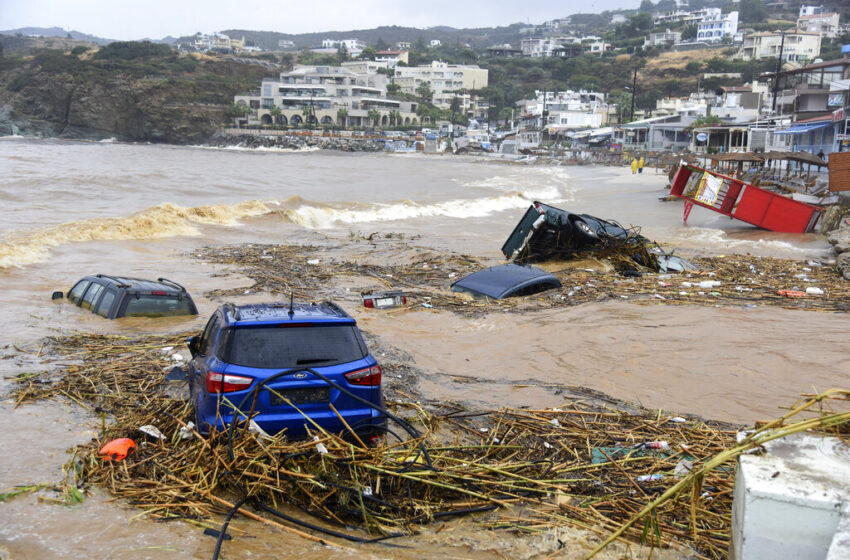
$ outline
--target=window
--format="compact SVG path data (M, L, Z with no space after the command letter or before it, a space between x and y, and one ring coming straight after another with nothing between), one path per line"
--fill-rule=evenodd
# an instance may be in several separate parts
M109 313L114 301L117 293L113 290L107 290L104 294L97 308L96 313L103 317L108 317Z
M92 283L89 288L86 292L82 300L80 306L85 309L91 310L95 301L100 294L103 289L102 285L96 283Z
M130 294L124 316L133 316L156 317L184 315L191 314L188 298L181 298L175 295L162 296L149 294L149 295Z
M74 303L79 304L81 296L90 283L90 281L86 280L82 280L76 284L68 294L68 299Z
M341 364L364 358L367 354L366 347L355 326L349 325L313 325L301 327L270 326L233 328L225 330L219 357L226 362L241 366L262 368L317 367Z
M219 316L216 313L208 322L203 333L199 347L201 355L206 355L211 348L216 336L220 322Z

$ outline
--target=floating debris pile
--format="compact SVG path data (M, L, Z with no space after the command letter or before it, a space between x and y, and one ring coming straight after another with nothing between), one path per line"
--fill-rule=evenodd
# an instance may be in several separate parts
M280 297L294 293L296 297L338 299L346 296L333 289L333 280L344 276L364 278L364 289L403 288L409 296L408 308L429 307L471 314L497 310L529 310L612 300L627 300L633 303L741 307L769 306L820 311L850 311L850 284L842 279L834 264L740 255L690 258L698 269L678 274L660 274L651 272L625 277L599 255L591 261L548 261L543 268L555 275L564 287L530 297L495 300L477 300L449 291L451 282L485 267L479 260L467 255L428 253L406 264L372 264L398 247L394 242L389 246L378 245L357 259L336 259L319 247L283 245L244 245L209 247L195 252L196 256L212 262L236 266L256 283L252 288ZM215 297L241 294L245 289L212 293Z
M660 411L632 413L573 402L552 410L509 409L479 413L448 404L393 403L392 410L412 428L413 437L398 437L405 426L394 424L384 446L366 447L347 434L330 434L316 428L312 440L288 441L284 435L265 437L248 430L244 422L231 431L202 438L194 429L190 404L170 395L164 372L175 362L171 354L183 336L137 338L80 335L49 340L48 349L66 362L70 357L81 360L54 373L26 377L16 391L17 403L61 396L105 417L98 440L76 448L68 465L70 494L90 484L101 486L156 519L203 518L237 510L257 520L283 527L304 537L325 542L325 536L363 542L416 533L417 526L450 516L490 511L477 522L493 528L533 531L565 525L583 527L603 536L631 521L655 496L668 496L670 486L691 480L693 492L682 491L655 505L644 526L632 523L618 535L628 542L691 547L703 557L724 558L729 542L732 487L735 435L730 426L689 418L672 417ZM135 451L122 461L106 460L97 453L109 441L127 436L138 441Z

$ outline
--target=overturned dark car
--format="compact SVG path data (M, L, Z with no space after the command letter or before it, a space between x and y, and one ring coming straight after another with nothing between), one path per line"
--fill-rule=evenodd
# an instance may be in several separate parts
M656 244L639 233L636 228L625 228L619 224L590 215L573 213L535 201L528 209L502 247L502 252L508 260L519 263L540 262L553 259L568 260L586 255L608 259L621 272L638 270L642 268L655 271L670 272L692 269L693 265L682 259L665 254Z

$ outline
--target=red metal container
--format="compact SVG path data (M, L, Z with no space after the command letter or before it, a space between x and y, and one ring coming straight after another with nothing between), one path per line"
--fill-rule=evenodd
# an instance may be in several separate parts
M812 232L820 216L820 209L816 207L749 184L734 178L691 165L681 165L673 180L670 194L685 200L684 218L685 222L694 204L771 231L795 233Z

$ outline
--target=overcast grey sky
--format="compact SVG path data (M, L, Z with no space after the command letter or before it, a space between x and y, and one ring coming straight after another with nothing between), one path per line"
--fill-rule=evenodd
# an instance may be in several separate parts
M178 36L229 29L245 29L297 33L371 28L381 25L413 26L421 28L442 25L457 27L488 27L520 22L540 23L546 20L580 12L585 13L624 8L636 10L641 0L368 0L279 0L275 1L209 0L0 0L0 29L13 29L21 27L59 27L113 39L132 40L146 37L158 39L168 35Z

